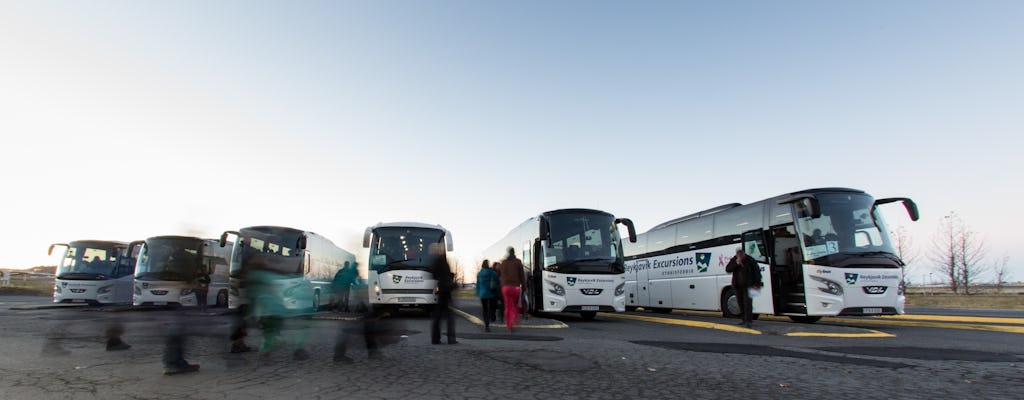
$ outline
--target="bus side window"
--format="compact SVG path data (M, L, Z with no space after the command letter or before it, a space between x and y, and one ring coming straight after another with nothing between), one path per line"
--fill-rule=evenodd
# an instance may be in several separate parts
M743 239L743 249L747 255L761 263L767 263L766 250L764 243L763 234L761 230L755 230L743 233L742 237Z

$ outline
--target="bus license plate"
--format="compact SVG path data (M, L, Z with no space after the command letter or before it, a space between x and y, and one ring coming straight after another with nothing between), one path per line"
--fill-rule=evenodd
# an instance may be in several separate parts
M584 311L597 311L599 310L599 306L581 306L581 310Z
M879 308L863 308L863 314L881 314L883 309Z
M159 302L154 302L152 303L156 306L162 306L167 305L167 302L163 301L157 301Z
M398 302L403 303L415 303L417 300L417 298L413 297L400 297L399 299L398 297Z

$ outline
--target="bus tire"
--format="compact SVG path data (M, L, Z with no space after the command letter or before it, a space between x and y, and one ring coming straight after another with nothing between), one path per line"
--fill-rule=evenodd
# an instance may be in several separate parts
M216 297L216 302L215 306L218 307L227 307L228 305L228 294L227 290L223 290L219 291Z
M634 312L636 311L638 307L634 306L627 306L626 305L625 310L629 312Z
M732 287L728 287L723 292L721 298L721 304L722 316L726 318L739 318L741 310L739 310L739 306L735 291Z
M818 321L823 317L820 316L788 316L793 321L799 323L812 324Z
M659 314L669 314L672 312L672 308L653 308L652 311Z
M582 311L580 314L582 319L587 321L591 321L595 319L598 312L594 311Z

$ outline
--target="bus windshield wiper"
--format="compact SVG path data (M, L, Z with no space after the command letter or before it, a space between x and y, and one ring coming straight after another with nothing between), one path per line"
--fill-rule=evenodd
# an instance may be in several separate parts
M615 260L611 258L589 258L587 259L582 259L572 260L571 262L577 263L584 262L596 262L603 261L612 262Z

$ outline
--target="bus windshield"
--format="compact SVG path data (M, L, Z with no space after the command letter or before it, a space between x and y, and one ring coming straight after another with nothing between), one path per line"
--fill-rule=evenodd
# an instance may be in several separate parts
M399 227L385 227L374 230L374 240L371 245L370 252L370 269L379 273L391 270L428 270L433 260L428 254L429 246L435 243L444 243L444 231L438 229Z
M65 251L57 273L57 279L102 279L113 276L116 268L120 249L112 245L86 244L72 243Z
M242 232L242 237L237 238L232 251L230 273L232 277L240 278L245 270L257 270L289 275L299 275L303 274L301 252L295 248L299 238L299 233L295 231L283 231L276 232L247 230Z
M887 232L887 228L871 197L863 194L820 194L816 196L822 214L817 218L811 218L809 211L803 203L795 203L798 227L802 236L803 251L805 260L817 260L816 264L826 265L846 259L852 256L871 256L896 259L895 252Z
M185 281L194 279L203 268L201 253L202 255L203 240L196 238L154 238L147 241L140 254L135 274L136 279L145 280L168 280Z
M598 273L615 274L625 272L622 261L621 244L613 216L604 214L580 213L559 213L547 215L546 219L549 225L550 241L551 248L546 249L544 263L546 270L561 273Z

